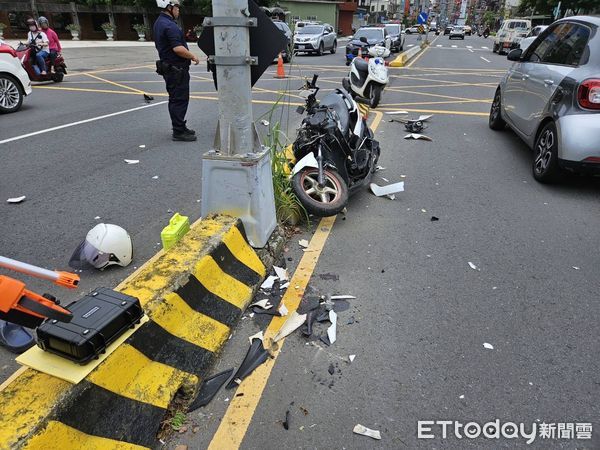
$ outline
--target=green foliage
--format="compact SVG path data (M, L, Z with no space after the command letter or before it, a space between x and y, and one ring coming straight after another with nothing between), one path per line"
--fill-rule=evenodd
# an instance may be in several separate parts
M561 1L561 11L563 15L566 10L570 9L574 11L583 13L587 12L591 12L598 7L598 0L527 0L522 0L519 6L519 13L524 14L532 11L536 14L552 15L554 9L558 4Z
M171 421L171 428L176 431L178 431L185 423L187 419L185 414L183 412L179 411L177 411Z
M69 24L64 28L69 31L76 31L76 32L80 31L80 26L75 24Z
M496 19L496 17L494 13L490 11L486 11L483 17L483 24L491 28L495 23Z

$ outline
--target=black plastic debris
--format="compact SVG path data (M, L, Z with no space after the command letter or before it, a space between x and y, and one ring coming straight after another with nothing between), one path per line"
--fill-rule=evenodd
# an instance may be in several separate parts
M329 321L329 315L328 311L324 311L319 315L317 316L315 320L320 323L324 322Z
M325 280L339 281L339 276L338 274L330 273L322 273L324 274L319 274L320 279Z
M144 99L146 102L147 103L151 103L154 99L154 97L146 94L145 92L143 95Z
M439 218L435 216L432 216L431 219L432 223L434 221L439 221Z
M330 363L328 370L328 371L330 375L334 375L335 371L335 369L333 363Z
M288 409L285 414L285 421L283 422L283 426L285 430L289 430L290 422L290 412Z
M200 388L198 395L190 405L187 412L192 412L199 408L207 405L216 395L220 389L229 379L234 372L234 368L231 368L204 380Z
M231 389L237 386L239 384L235 380L242 380L255 370L259 366L267 360L269 353L263 348L263 343L261 339L254 339L242 363L233 377L231 381L227 384L226 389Z
M257 306L255 306L251 308L253 313L259 315L281 316L277 308L274 307L269 309L264 309Z
M312 335L313 331L313 325L316 319L321 313L322 312L318 309L314 309L307 312L307 317L305 325L303 328L302 333L305 336L309 337Z

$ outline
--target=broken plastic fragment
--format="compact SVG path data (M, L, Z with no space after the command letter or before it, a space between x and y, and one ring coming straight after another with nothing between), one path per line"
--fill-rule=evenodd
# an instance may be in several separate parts
M318 163L313 152L309 152L299 161L295 164L292 172L292 176L296 175L297 173L305 167L309 167L318 168Z
M334 295L329 298L332 300L347 300L356 299L356 297L351 295Z
M213 399L220 389L231 376L234 372L234 368L231 368L204 380L199 390L197 397L190 405L187 412L191 412L199 408L207 405Z
M464 395L460 395L459 398L460 399L464 399L465 396Z
M331 325L327 330L327 334L330 344L331 344L335 343L336 339L337 327L337 315L334 310L330 310L332 311L329 311L329 319L331 323Z
M429 137L421 134L414 133L410 133L403 138L405 139L424 140L428 141L432 141L433 140Z
M279 315L283 317L287 316L289 311L288 310L284 303L282 302L279 307L278 309Z
M297 329L306 321L307 315L305 314L299 314L295 311L291 313L286 321L279 330L273 339L274 342L277 342L290 334Z
M157 176L153 176L152 179L156 179L155 180L159 178L159 176L155 175Z
M298 244L302 247L306 249L309 245L309 242L305 239L301 239L303 240L299 240Z
M370 188L374 195L379 197L392 194L398 193L404 191L404 181L384 186L380 186L375 183L370 183Z
M269 309L273 307L273 305L269 303L269 299L265 299L258 301L251 304L250 307L258 306L259 307L263 309Z
M99 220L102 218L99 216L97 216L93 219L95 220Z
M290 418L290 412L288 409L285 414L285 420L282 424L285 430L289 430Z
M125 159L123 160L128 164L138 164L140 161L139 160Z
M571 267L575 270L580 270L580 267L574 266Z
M494 348L491 344L487 343L483 343L484 348L488 349L493 350Z
M21 196L19 197L13 198L9 198L7 199L7 203L16 204L23 202L26 198L26 196Z
M232 380L227 384L226 389L231 389L237 385L255 369L267 360L269 353L264 348L262 339L254 339L252 342L242 363L236 372Z
M280 289L285 289L289 287L290 283L288 282L285 283L281 285L280 284Z
M477 266L471 262L468 262L469 265L471 269L475 270L479 270Z
M356 356L357 355L349 355L349 361L352 363L354 360Z
M423 115L419 116L418 120L421 121L427 121L434 115Z
M273 266L273 268L276 274L280 281L286 281L289 279L289 275L287 269L276 266Z
M261 119L261 124L264 126L268 126L270 125L269 121L263 119L262 121Z
M267 277L267 278L261 285L261 289L265 289L268 290L272 288L274 283L278 278L279 277L271 275Z
M386 168L379 165L377 165L376 168L375 172L377 172L381 171L386 170Z
M251 345L252 343L252 341L256 339L258 339L262 341L264 340L264 333L262 330L257 333L251 336L249 336L249 341Z
M374 439L380 440L381 438L380 431L370 429L360 424L358 424L354 427L353 431L354 433L370 437Z
M395 194L388 194L387 197L391 200L395 200L396 198Z
M386 112L385 114L389 115L393 115L408 114L408 111L400 110L396 111Z
M142 144L138 146L140 147L139 148L143 149L146 148L146 145Z
M431 219L432 223L434 221L439 221L439 218L435 216L432 216Z

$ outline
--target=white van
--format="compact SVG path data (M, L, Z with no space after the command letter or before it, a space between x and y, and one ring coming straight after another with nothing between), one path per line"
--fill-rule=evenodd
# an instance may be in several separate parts
M495 37L493 47L493 53L498 52L499 54L508 53L510 50L519 46L519 41L530 33L532 25L530 20L522 19L510 19L503 22Z

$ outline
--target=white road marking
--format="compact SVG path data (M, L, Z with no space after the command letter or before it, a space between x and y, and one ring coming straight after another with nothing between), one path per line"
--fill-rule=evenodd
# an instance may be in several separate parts
M136 111L161 105L168 103L168 101L163 101L161 102L155 103L113 113L91 118L58 126L14 137L0 141L0 144L4 144L15 141L38 135L47 133L83 124L101 120L112 117Z
M488 50L490 49L486 46L483 46L480 48Z
M441 44L437 44L439 45L437 45L435 46L439 48L443 46Z
M481 59L489 63L491 62L491 61L483 57L480 57Z
M471 46L466 46L466 48L470 49L474 47Z
M457 48L457 45L453 45L450 47L454 48Z
M409 44L406 46L411 47L415 46L413 45L415 44Z
M473 53L474 51L470 48L468 48L469 52Z

